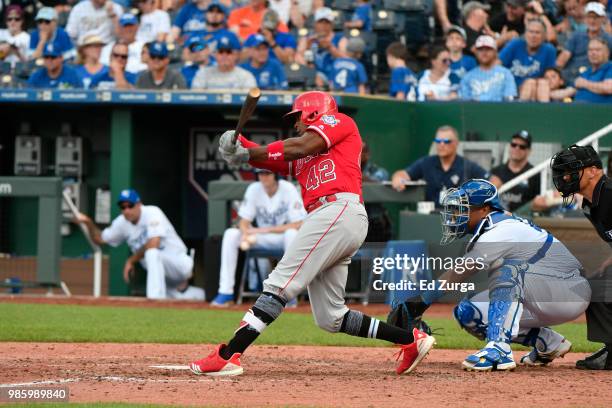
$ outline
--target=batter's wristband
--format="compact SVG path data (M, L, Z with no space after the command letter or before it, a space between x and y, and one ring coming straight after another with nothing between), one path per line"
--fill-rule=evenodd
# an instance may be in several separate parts
M277 141L267 145L268 160L271 161L284 161L284 142L282 141Z

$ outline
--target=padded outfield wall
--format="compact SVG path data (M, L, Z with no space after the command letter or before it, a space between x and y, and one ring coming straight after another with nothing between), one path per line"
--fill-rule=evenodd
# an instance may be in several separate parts
M5 97L0 91L0 120L3 125L0 135L0 175L13 175L14 138L23 122L30 122L33 132L50 142L60 133L61 123L70 123L73 134L87 138L89 149L89 170L85 180L88 186L88 212L92 214L96 187L109 185L114 198L123 187L132 186L139 191L144 201L161 207L191 247L200 248L206 229L205 200L189 180L191 162L195 183L204 186L207 180L220 177L236 177L238 173L228 170L215 156L214 139L219 130L234 127L240 107L240 98L236 95L225 99L211 98L205 103L191 101L174 104L166 102L163 96L147 92L148 101L133 103L128 100L103 103L93 98L85 103L76 103L68 98L55 102L41 101L35 95L21 101ZM370 143L373 161L391 171L404 166L428 151L435 129L445 123L457 127L462 135L475 135L481 140L507 140L508 136L520 129L528 129L538 141L569 144L608 124L612 119L612 107L599 105L543 104L428 103L420 104L392 101L382 98L345 97L341 97L341 107L357 120L362 136ZM2 231L4 244L8 251L20 255L35 254L37 207L34 201L14 199L3 208ZM281 114L288 109L292 98L278 95L259 106L249 130L259 142L266 142L280 135L287 135L289 130L280 120ZM121 269L128 249L111 250L110 294L125 294L127 289L121 280ZM73 227L73 232L62 240L62 253L66 256L79 256L90 251L79 231ZM603 146L612 146L612 137L602 139ZM117 216L117 209L112 206L112 216Z

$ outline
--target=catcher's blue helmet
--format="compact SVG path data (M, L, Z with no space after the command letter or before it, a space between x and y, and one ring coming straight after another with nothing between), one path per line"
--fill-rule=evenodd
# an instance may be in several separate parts
M462 184L459 188L449 189L442 201L443 209L441 212L442 222L442 237L441 244L444 245L464 236L468 233L468 223L470 211L470 207L480 207L488 205L497 210L501 211L505 211L499 199L497 188L493 184L486 180L482 179L471 179Z

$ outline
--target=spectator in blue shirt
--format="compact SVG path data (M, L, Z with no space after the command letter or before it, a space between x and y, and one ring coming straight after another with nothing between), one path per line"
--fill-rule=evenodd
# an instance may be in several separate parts
M541 20L531 20L526 25L524 38L516 38L507 43L505 47L500 51L499 57L503 65L511 71L516 81L517 86L520 90L521 99L530 99L534 83L536 78L541 78L546 69L555 66L556 50L550 43L545 42L546 28ZM530 80L525 90L529 92L524 95L521 86L529 80Z
M44 46L43 50L44 66L32 74L28 81L28 86L32 88L47 89L67 89L82 88L82 84L75 70L64 64L62 52L56 48L54 44L49 42Z
M111 49L110 66L100 75L93 77L89 86L90 89L108 90L115 89L132 89L136 83L137 75L126 70L129 52L127 44L122 42L116 42Z
M368 0L358 0L357 3L358 3L351 17L350 21L346 21L344 24L345 28L351 29L354 28L359 29L365 31L372 31L372 7Z
M589 42L588 49L588 57L590 64L589 68L581 74L575 81L574 85L575 101L578 102L603 103L612 103L612 64L609 60L610 52L606 42L600 38L594 38Z
M345 48L346 40L341 33L334 33L333 28L334 14L332 10L326 7L322 7L316 10L314 17L315 22L314 27L314 34L307 37L302 37L299 41L296 56L296 62L302 65L308 65L312 61L317 71L317 86L322 87L329 81L333 59L345 56L344 52L340 50Z
M392 177L392 187L398 191L404 191L406 181L411 181L423 180L427 183L425 197L426 201L431 201L435 203L436 207L440 207L440 201L446 190L457 187L465 181L472 178L487 179L489 175L485 170L475 163L457 154L459 139L457 130L450 126L443 126L437 129L434 141L436 148L436 155L422 157L405 169L396 171Z
M464 54L464 50L466 47L467 36L465 30L459 26L453 25L446 32L445 44L450 54L451 63L450 66L451 73L460 79L462 79L465 74L478 65L474 57Z
M37 27L30 35L29 58L33 60L42 57L44 45L48 42L52 43L55 49L62 53L63 59L69 59L74 57L76 52L68 34L65 30L57 25L57 13L52 7L43 7L38 12L35 19Z
M251 49L248 51L251 55L248 61L240 65L243 68L252 73L256 80L258 87L262 89L283 90L289 88L283 67L278 60L270 58L269 49L271 48L262 34L255 34L251 42Z
M515 81L511 72L506 68L497 64L497 48L495 40L492 36L483 35L478 38L475 45L476 51L476 55L479 66L467 73L462 80L460 86L460 97L464 100L487 101L502 101L513 100L517 95L517 90Z
M209 0L197 0L193 1L188 1L179 11L173 23L168 41L170 42L177 41L182 36L185 38L193 34L204 35L207 29L207 20L206 15L209 8Z
M266 11L263 17L261 27L258 34L262 34L269 46L270 59L277 60L282 64L287 64L294 61L295 53L297 46L296 40L291 34L278 31L278 27L280 22L279 17L276 11L271 9ZM249 53L248 48L252 46L254 38L257 34L251 34L246 40L244 44L245 49L244 53Z
M185 60L185 64L181 69L181 73L185 79L188 88L191 88L193 79L200 67L209 65L210 59L210 49L207 43L202 36L197 35L193 35L186 40L184 45L183 58Z
M84 37L79 45L77 62L78 64L75 69L81 80L85 89L89 89L92 81L98 81L98 77L106 76L108 73L109 67L100 62L100 56L102 48L105 44L101 38L93 33Z
M588 66L588 45L591 38L601 37L607 42L608 47L612 49L612 36L604 31L604 27L606 23L607 19L605 8L601 3L595 2L589 2L585 7L585 21L587 28L587 32L574 32L565 45L565 49L557 56L557 66L564 69L563 74L569 82L575 79L580 71Z
M331 71L332 75L330 79L331 89L348 93L358 93L361 95L366 95L366 86L368 79L364 66L359 60L365 50L365 41L359 37L353 37L348 40L346 48L347 57L336 58L333 62Z
M408 53L407 49L400 41L391 43L386 50L387 63L391 71L391 81L389 89L389 93L391 97L401 100L415 101L417 96L416 91L417 80L416 76L406 65Z

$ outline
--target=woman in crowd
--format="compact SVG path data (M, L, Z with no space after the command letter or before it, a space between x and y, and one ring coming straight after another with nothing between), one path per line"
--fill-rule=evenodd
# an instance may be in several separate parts
M100 62L100 56L102 48L105 45L103 40L96 35L85 35L80 44L78 50L78 62L79 64L76 69L83 83L84 89L89 89L92 82L97 83L99 77L107 76L108 72L108 67Z
M0 61L8 62L12 64L26 59L30 41L30 35L23 30L24 22L24 14L22 8L18 5L11 5L7 7L5 16L6 29L0 29Z
M450 65L451 61L449 52L447 48L443 46L434 46L430 53L430 64L431 68L424 71L418 82L417 91L419 101L447 101L457 99L458 95L459 78L451 72Z

